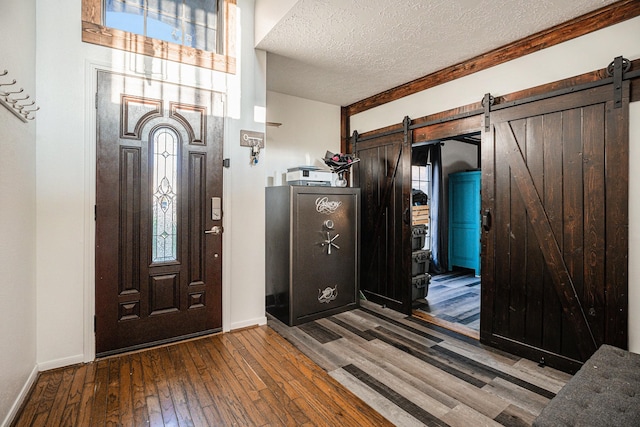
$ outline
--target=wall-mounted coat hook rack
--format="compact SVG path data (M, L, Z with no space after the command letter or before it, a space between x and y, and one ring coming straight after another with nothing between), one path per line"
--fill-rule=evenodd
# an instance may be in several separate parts
M5 97L8 96L21 93L25 90L22 88L20 88L20 89L16 91L12 91L0 92L0 95Z
M31 95L25 94L27 96L16 97L15 95L24 93L23 87L17 90L13 87L17 82L14 78L9 82L4 82L0 81L0 104L3 106L21 120L26 123L27 121L35 119L34 113L40 109L40 107L30 108L25 108L35 106L35 101L29 101ZM8 70L4 70L0 73L0 77L8 75Z
M23 108L35 105L35 101L31 101L30 103L25 104L21 104L15 107L19 110L22 110Z
M20 101L28 100L30 97L28 94L26 97L20 98L14 98L9 101L10 103L14 105L18 103Z
M8 86L12 85L16 83L16 80L14 79L13 78L12 82L8 83L0 83L0 86ZM7 74L5 72L4 74L0 74L0 76L3 76Z

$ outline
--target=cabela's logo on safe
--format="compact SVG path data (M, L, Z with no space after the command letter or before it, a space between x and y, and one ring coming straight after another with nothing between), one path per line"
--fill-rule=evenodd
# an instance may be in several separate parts
M335 212L342 203L341 201L329 201L328 196L323 196L325 197L320 197L316 199L315 203L317 212L324 214L331 214Z

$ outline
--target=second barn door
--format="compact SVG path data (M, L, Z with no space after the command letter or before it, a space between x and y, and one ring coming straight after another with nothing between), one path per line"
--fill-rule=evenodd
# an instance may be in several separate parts
M483 238L481 340L516 354L567 370L576 370L603 342L625 348L627 344L628 122L628 96L617 108L614 104L612 84L507 108L491 113L491 130L483 134L482 161L483 167L482 192Z
M366 137L355 141L355 154L361 160L354 169L355 184L361 188L362 235L361 239L360 288L365 297L370 300L406 314L411 313L411 229L410 225L411 153L410 135L407 118L404 123L404 131L393 132L376 136Z

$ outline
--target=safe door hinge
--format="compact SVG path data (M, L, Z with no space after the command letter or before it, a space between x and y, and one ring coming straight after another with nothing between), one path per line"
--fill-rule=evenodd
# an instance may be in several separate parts
M94 101L94 106L97 111L98 105L98 94L96 91Z
M97 205L94 205L94 221L97 221Z
M96 333L97 329L97 318L94 314L94 333Z

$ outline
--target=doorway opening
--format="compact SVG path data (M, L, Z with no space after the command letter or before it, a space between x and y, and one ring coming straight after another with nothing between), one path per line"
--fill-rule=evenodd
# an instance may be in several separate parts
M412 312L414 316L479 340L481 275L480 266L480 182L481 168L480 131L445 139L416 143L412 148ZM428 276L427 283L418 275L423 271ZM427 253L426 265L420 265Z

